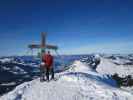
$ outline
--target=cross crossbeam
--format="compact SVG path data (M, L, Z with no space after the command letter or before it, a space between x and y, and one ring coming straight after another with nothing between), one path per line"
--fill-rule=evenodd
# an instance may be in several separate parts
M33 49L50 49L57 50L59 48L55 45L46 44L46 33L42 32L41 35L41 44L32 44L28 45L28 48Z

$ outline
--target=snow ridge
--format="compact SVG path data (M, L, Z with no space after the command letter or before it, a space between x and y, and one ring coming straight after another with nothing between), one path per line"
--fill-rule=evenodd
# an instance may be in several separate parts
M106 76L100 75L100 74L96 72L91 70L91 68L84 63L83 63L79 61L75 61L70 67L67 71L56 74L56 77L59 79L56 81L44 82L40 82L39 79L36 79L30 82L26 82L26 83L19 85L21 86L16 87L16 89L9 93L1 97L0 100L54 100L52 99L57 100L132 100L133 96L133 95L125 91L123 91L117 88L114 80Z

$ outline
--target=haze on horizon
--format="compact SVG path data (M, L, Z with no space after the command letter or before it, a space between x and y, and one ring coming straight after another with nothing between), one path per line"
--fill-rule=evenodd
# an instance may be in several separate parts
M133 49L133 29L132 31L133 25L133 1L131 0L4 0L0 2L0 56L5 55L21 55L26 54L27 49L28 51L27 45L33 43L40 43L40 32L47 32L48 36L47 39L48 43L55 44L59 46L59 52L62 54L76 54L101 53L132 53Z

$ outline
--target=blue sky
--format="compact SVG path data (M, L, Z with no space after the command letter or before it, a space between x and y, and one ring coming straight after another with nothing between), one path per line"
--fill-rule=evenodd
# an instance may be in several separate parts
M40 32L47 32L48 36L47 41L52 44L57 44L59 47L59 52L62 54L79 54L94 53L98 52L103 53L132 53L133 49L133 12L132 14L133 8L133 0L1 0L0 3L0 55L21 55L26 54L27 49L27 45L34 42L39 44L40 40Z

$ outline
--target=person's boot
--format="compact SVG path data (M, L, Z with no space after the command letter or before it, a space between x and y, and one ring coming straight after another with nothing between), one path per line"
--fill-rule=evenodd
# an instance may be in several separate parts
M46 81L49 82L50 81L49 78L49 76Z
M54 77L54 75L52 75L51 80L52 80L56 79Z

